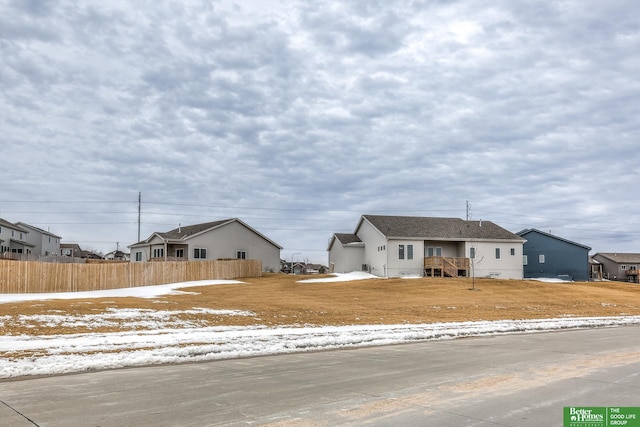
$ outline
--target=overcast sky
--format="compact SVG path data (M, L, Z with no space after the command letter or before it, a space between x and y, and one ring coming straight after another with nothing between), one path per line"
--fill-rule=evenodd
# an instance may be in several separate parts
M138 193L142 192L141 238L184 225L238 217L284 247L282 258L327 263L327 242L334 232L353 232L362 213L466 218L466 200L473 220L491 220L512 232L534 227L592 247L592 252L640 252L640 132L640 3L634 0L518 1L192 1L77 1L3 0L0 5L0 218L42 227L84 248L107 252L138 241Z

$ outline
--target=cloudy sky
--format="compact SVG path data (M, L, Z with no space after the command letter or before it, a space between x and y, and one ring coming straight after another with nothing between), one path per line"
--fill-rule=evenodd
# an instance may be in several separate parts
M326 245L333 232L352 232L362 213L466 218L468 200L472 219L490 220L514 232L534 227L592 247L592 252L640 252L640 140L640 3L634 0L518 1L266 1L74 1L4 0L0 4L0 218L37 225L85 248L107 252L138 241L138 196L141 192L141 238L182 225L238 217L284 247L282 258L326 262Z

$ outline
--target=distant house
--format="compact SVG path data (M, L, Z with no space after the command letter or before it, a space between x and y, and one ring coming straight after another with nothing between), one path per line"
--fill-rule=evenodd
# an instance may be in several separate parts
M37 227L22 222L18 222L15 224L28 231L28 233L25 237L25 241L33 245L33 254L37 256L41 256L60 255L60 243L61 237L54 234L48 231L43 230Z
M328 268L324 265L320 264L307 263L305 267L306 267L305 275L306 274L324 274L328 272Z
M305 274L324 274L328 272L328 268L325 265L300 262L288 262L284 260L281 260L280 265L281 265L280 272L288 274L296 274L296 275ZM292 264L293 266L293 273L292 272Z
M418 275L455 277L459 276L492 277L523 279L523 238L489 221L467 221L456 218L414 217L396 216L362 215L353 234L334 234L328 245L330 269L337 273L363 270L382 277L414 276Z
M596 253L593 257L593 259L602 265L602 275L604 279L622 281L635 283L639 283L640 253Z
M76 243L61 243L60 246L61 255L64 256L69 257L82 258L83 252L80 246Z
M115 250L108 253L104 255L104 259L107 260L128 261L129 261L130 255L130 254L119 250Z
M524 259L524 278L564 278L577 281L589 281L589 252L591 248L585 245L568 240L555 235L532 228L515 233L526 240L523 247Z
M104 259L102 255L93 251L87 250L83 250L81 256L81 258L92 260L100 260Z
M603 273L602 264L599 262L593 259L593 257L589 257L589 267L590 265L589 276L590 280L597 281L601 281L603 278Z
M358 270L368 270L367 266L364 265L365 253L365 244L356 234L335 233L331 239L329 245L329 256L330 270L333 263L333 272L338 272L343 273Z
M138 262L180 260L188 261L227 259L257 259L262 261L262 267L264 271L279 271L280 265L280 252L282 247L271 240L239 219L233 218L218 221L179 227L167 232L154 232L147 239L129 246L131 253L131 262Z
M29 230L21 226L0 218L0 253L22 254L29 255L34 254L35 244L31 243L27 240L27 235L29 234Z

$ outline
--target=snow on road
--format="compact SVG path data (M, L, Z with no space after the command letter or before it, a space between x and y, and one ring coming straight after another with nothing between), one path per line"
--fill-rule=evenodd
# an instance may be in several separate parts
M528 333L564 329L640 325L640 316L487 321L394 325L267 327L262 326L220 327L202 326L192 320L180 320L180 314L212 313L233 316L255 316L252 312L229 310L215 310L194 307L190 310L156 310L110 309L101 314L77 315L66 313L53 313L45 315L0 316L0 328L16 322L36 322L42 326L90 326L96 329L125 320L131 326L145 329L120 332L104 332L55 335L0 335L0 378L11 378L20 376L57 374L146 365L213 360L264 355L401 343L514 333ZM120 290L117 296L134 296L146 298L174 292L181 287L194 286L193 281L186 284L178 284ZM36 300L74 297L68 293L63 296L56 294L21 294L19 301L29 298ZM77 298L116 297L111 291L99 291L87 296L87 292L75 293ZM353 275L337 275L327 280L361 280L367 277ZM0 295L0 302L16 301L16 296ZM242 283L235 281L209 281L201 284Z

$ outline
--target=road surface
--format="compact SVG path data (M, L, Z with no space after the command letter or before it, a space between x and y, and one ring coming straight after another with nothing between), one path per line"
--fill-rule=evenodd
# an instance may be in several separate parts
M0 382L0 425L13 427L54 426L257 426L402 426L562 426L563 406L640 406L640 327L609 328L436 341L401 345L262 357L190 364L136 368Z

